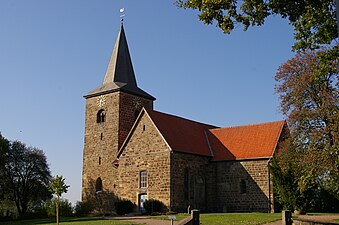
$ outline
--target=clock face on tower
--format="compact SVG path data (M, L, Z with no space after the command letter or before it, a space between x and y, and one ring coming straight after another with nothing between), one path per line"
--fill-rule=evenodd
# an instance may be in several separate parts
M97 103L98 107L101 107L105 105L106 98L104 97L106 96L99 96L97 99Z

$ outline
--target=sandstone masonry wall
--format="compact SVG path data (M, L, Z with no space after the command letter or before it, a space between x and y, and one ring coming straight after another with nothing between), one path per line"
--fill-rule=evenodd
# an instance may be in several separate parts
M112 163L114 159L114 155L118 148L118 135L117 137L119 116L118 112L119 106L119 92L102 95L105 96L105 103L103 106L99 107L97 103L97 97L94 97L86 99L85 129L84 148L83 156L82 195L83 200L93 197L95 190L95 183L97 178L101 177L103 185L103 189L107 191L113 192L114 180L116 180L116 173L112 167ZM105 122L101 123L97 123L97 112L102 109L105 110Z
M216 205L218 205L217 209L227 212L251 212L255 211L262 212L268 212L270 207L269 198L272 199L273 195L271 191L269 191L268 174L269 173L267 160L249 160L247 161L219 162L214 163L216 176L216 193L218 193ZM241 182L245 182L246 189L245 193L241 193Z
M168 208L170 204L170 149L169 148L150 119L147 114L143 114L138 124L135 128L132 135L124 149L119 159L118 175L119 179L119 188L117 193L119 197L131 200L133 202L138 205L139 204L138 199L140 194L147 194L147 199L156 199L162 201ZM147 171L147 188L140 188L140 171Z
M98 97L93 97L86 99L85 132L83 158L82 192L82 199L85 200L95 198L95 182L100 177L102 181L103 191L108 193L115 194L118 184L117 169L113 167L113 162L115 159L115 155L126 137L134 122L137 114L139 113L142 107L149 109L153 108L153 101L119 91L111 93L100 95L106 99L102 106L98 106ZM97 114L99 110L104 110L105 114L105 121L97 124Z
M205 175L206 166L211 157L207 157L177 152L174 151L171 158L171 187L172 192L171 197L172 197L171 202L172 209L170 210L181 212L186 212L189 205L193 208L204 209L206 208L206 180ZM185 170L188 171L189 178L188 179L189 187L185 187L185 174ZM188 190L188 195L185 199L185 188Z

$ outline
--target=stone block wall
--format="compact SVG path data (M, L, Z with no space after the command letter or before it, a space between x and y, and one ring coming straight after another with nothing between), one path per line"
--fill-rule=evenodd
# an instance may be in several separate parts
M114 181L116 180L116 173L112 167L112 163L114 159L114 155L118 148L118 139L117 132L119 117L118 111L119 107L119 94L118 92L102 95L105 96L105 104L102 106L98 106L97 97L94 97L86 99L85 130L83 160L82 191L82 196L83 200L94 197L92 195L95 191L95 181L100 177L103 185L103 189L110 192L113 192ZM105 110L105 122L97 123L97 112L102 109Z
M82 193L82 199L85 200L90 198L94 198L93 193L95 193L95 182L100 177L102 181L103 191L111 194L115 194L118 184L117 170L113 166L116 154L118 150L127 136L134 122L142 107L149 109L153 109L153 101L130 94L118 91L111 93L100 95L105 98L104 104L100 106L98 104L98 97L86 98L85 131L83 158ZM105 114L105 121L101 123L97 123L97 114L100 110L104 110Z
M273 185L269 185L269 179L268 160L263 160L231 161L229 162L217 162L213 163L215 168L216 185L214 193L217 193L217 199L216 204L218 211L229 212L251 212L255 211L260 212L269 212L270 207L270 203L269 201L273 199L273 193L268 189ZM207 197L216 198L213 195Z
M120 148L123 143L124 142L134 123L136 118L139 114L142 108L144 107L148 110L152 110L153 108L153 101L148 99L147 99L127 93L121 92L119 96L119 128L118 147Z
M166 143L161 136L148 115L145 112L140 119L140 121L133 131L133 135L132 135L119 158L118 177L119 175L119 184L117 193L119 197L131 200L135 205L139 205L138 198L140 194L147 194L147 199L156 199L164 203L169 209L170 203L170 150ZM140 171L147 171L147 188L140 188Z
M171 198L171 210L179 212L187 212L188 205L190 205L192 210L194 208L201 209L206 209L206 174L205 170L209 160L210 160L210 157L201 156L183 153L178 152L174 152L171 156L171 191L172 189ZM185 170L189 171L188 172L189 186L185 187ZM185 188L189 188L188 189L188 195L185 199Z

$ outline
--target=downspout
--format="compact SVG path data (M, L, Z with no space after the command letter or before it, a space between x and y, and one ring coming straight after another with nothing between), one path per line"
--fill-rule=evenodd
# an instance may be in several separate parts
M170 163L169 161L170 169L170 200L169 211L172 211L173 195L173 181L172 177L173 171L172 172L173 168L172 164L173 158L173 152L171 149L169 157Z
M271 213L271 186L270 182L271 184L270 173L270 163L272 159L273 158L269 158L267 162L268 178L268 213Z

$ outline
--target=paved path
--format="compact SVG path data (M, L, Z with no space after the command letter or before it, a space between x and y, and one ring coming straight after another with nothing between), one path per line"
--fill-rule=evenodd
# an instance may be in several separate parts
M140 216L132 216L130 217L116 217L110 218L108 219L120 220L124 220L132 222L141 223L143 223L149 225L171 225L171 221L169 220L161 220L149 219L148 217ZM179 221L174 221L174 225L176 225L178 222Z
M300 215L297 217L302 218L318 221L323 222L335 222L339 223L338 222L333 220L338 219L339 219L339 215L332 215L328 214L330 215L311 215L313 216L305 215Z
M281 225L282 224L282 220L277 220L279 221L271 222L264 225Z

